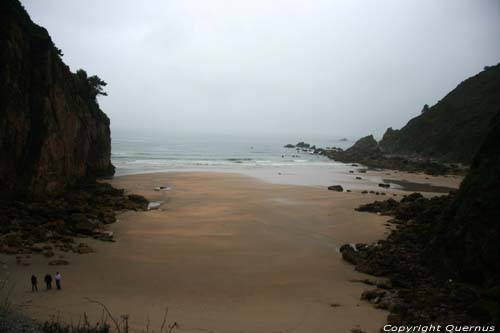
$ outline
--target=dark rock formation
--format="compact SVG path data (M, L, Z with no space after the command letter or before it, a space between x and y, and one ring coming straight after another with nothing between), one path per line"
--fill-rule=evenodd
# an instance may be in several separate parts
M0 201L0 253L15 254L41 253L49 257L53 255L53 248L63 251L71 251L83 254L81 247L73 246L74 237L89 236L100 240L113 241L113 234L107 230L107 225L116 221L115 211L130 210L147 210L148 202L144 197L136 195L125 195L123 190L116 189L106 183L83 184L78 188L66 193L62 196L50 197L44 200L27 202L17 201ZM37 246L41 243L49 243L53 245L47 248Z
M333 186L328 186L328 190L340 192L343 192L343 187L339 185L331 185Z
M470 171L462 183L454 201L438 224L432 249L441 260L435 264L446 271L455 272L459 277L469 281L477 281L500 285L500 110L493 120L488 134L473 160Z
M72 244L75 236L91 236L98 239L112 241L113 235L104 226L116 221L115 211L127 209L147 209L148 201L141 196L131 195L125 196L124 191L96 182L96 178L114 174L114 168L110 161L111 145L109 119L100 109L96 99L97 95L105 95L101 88L106 84L96 76L88 77L83 69L73 74L60 58L62 52L55 47L49 35L45 29L33 23L18 0L2 0L0 4L0 209L0 252L11 254L38 253L50 257L54 256L53 250L71 251L88 254L89 248L82 246L75 248ZM52 243L43 246L38 243Z
M437 163L429 159L415 158L417 157L409 158L401 156L392 156L384 154L380 148L379 144L371 134L360 139L351 147L345 150L337 149L325 151L324 155L339 162L348 163L358 162L371 168L392 169L413 172L424 172L431 175L439 175L449 173L459 173L463 171L456 166Z
M335 160L346 163L358 162L372 168L394 169L411 172L424 172L431 175L452 174L463 174L467 170L463 166L470 165L472 158L488 131L488 125L500 105L500 64L486 68L482 72L466 80L435 105L431 107L425 106L420 115L410 120L407 125L400 130L388 128L381 141L377 142L371 135L358 140L353 146L346 150L332 149L323 152L323 154Z
M377 306L391 311L388 321L398 324L467 324L500 325L500 204L500 114L496 114L485 139L473 160L470 171L457 192L444 196L427 199L419 194L408 195L399 202L392 199L360 206L357 211L367 211L394 216L397 227L387 238L371 245L342 246L340 250L345 260L356 265L357 270L377 276L385 276L390 278L394 290L382 296L364 297Z
M420 158L430 158L443 162L470 164L474 155L487 133L490 120L498 110L500 103L500 64L488 67L483 71L461 83L452 91L434 106L426 108L422 114L412 119L400 130L388 129L380 143L380 148L384 153L393 155L416 156Z
M298 142L295 146L299 148L309 148L310 146L310 144L303 142Z
M327 156L340 162L348 163L357 162L364 163L373 159L375 160L380 158L382 155L382 153L378 147L378 142L374 139L373 135L369 135L360 139L351 147L345 150L337 149L328 150L326 153Z
M60 51L55 46L46 30L33 23L18 0L3 0L0 4L0 189L0 196L5 197L21 196L36 197L59 193L78 182L114 174L114 168L110 161L110 138L109 119L99 108L89 80L86 76L73 74L60 58Z

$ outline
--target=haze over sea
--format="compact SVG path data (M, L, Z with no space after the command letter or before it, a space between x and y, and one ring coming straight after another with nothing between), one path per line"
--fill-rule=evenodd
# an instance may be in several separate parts
M318 147L340 147L344 149L352 145L352 141L341 141L342 137L317 135L298 137L293 137L282 135L266 135L210 134L195 132L183 133L152 131L112 130L112 162L116 167L116 176L131 174L172 171L194 171L237 172L277 183L304 185L328 185L328 181L339 180L339 173L345 172L348 166L334 161L322 156L283 147L287 143L295 144L300 141L304 141Z

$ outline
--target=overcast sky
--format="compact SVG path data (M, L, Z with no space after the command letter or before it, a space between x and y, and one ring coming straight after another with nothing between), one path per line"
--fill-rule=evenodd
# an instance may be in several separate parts
M65 53L63 58L73 71L82 67L90 74L97 74L107 82L108 97L99 98L101 106L111 119L113 129L135 128L189 131L193 130L267 133L272 131L295 133L321 133L354 137L371 133L381 135L388 126L399 128L420 112L425 103L432 105L464 79L500 61L500 1L496 0L328 0L172 0L92 0L78 1L56 0L22 0L33 20L47 28L55 43Z

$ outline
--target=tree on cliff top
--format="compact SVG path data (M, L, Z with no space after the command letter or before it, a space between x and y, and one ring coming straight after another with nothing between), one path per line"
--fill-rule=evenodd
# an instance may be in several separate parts
M88 77L86 70L80 69L76 71L76 76L79 80L81 89L88 94L91 99L96 103L98 103L96 99L98 95L107 96L107 93L103 90L107 83L96 75Z

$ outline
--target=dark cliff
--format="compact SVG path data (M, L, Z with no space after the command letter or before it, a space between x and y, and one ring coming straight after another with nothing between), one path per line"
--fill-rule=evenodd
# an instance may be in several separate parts
M450 207L439 221L431 251L436 257L441 259L438 266L467 280L476 281L484 281L494 284L500 284L500 144L500 113L498 113L492 122L491 128L473 160L469 173L462 183Z
M33 23L18 0L3 0L0 5L0 189L0 196L5 197L27 196L34 197L60 193L70 186L86 180L114 174L114 168L110 162L111 145L109 119L99 108L92 88L86 75L71 73L60 57L60 51L54 45L49 35L45 29Z
M457 192L446 196L426 198L417 192L406 196L399 202L392 198L360 206L357 210L361 212L371 212L395 217L388 221L396 226L386 239L370 245L357 244L355 249L349 244L343 245L340 250L344 259L354 264L359 271L377 276L386 276L389 281L363 293L362 298L374 303L379 308L389 310L388 323L395 325L413 325L433 323L437 325L500 325L500 204L500 112L493 119L471 165L470 170Z
M388 129L379 145L383 153L434 159L441 162L458 162L469 165L475 153L486 135L490 121L500 105L500 64L485 68L485 70L461 83L452 91L435 105L429 108L424 108L421 115L412 119L400 130Z

